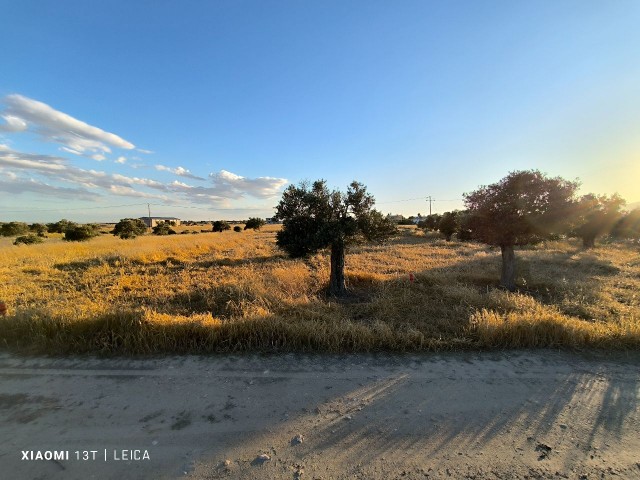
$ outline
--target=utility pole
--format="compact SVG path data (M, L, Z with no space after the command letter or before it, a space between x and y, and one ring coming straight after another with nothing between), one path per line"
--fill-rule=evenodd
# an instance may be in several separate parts
M429 215L433 214L432 213L432 197L430 196L426 197L428 198L429 206Z
M149 230L151 230L152 224L150 208L150 203L147 204L148 208L148 217L149 221L148 226L149 226Z

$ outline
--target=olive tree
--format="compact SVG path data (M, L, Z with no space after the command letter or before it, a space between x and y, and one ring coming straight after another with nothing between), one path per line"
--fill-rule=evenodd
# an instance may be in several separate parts
M567 228L574 203L573 198L579 183L565 180L559 177L550 178L537 170L513 172L498 182L487 186L483 186L473 192L464 194L465 203L470 215L468 224L475 239L487 244L501 247L502 260L501 285L510 291L515 291L515 261L514 246L529 244L552 233L558 233Z
M597 237L606 233L610 233L616 224L623 216L622 209L626 203L619 195L615 194L610 197L603 195L599 196L591 193L581 197L576 204L575 215L574 219L575 227L572 233L576 236L582 239L584 249L593 248Z
M623 217L618 220L612 229L612 237L620 239L640 239L640 207L626 213Z
M375 202L373 196L368 194L364 185L355 181L351 183L346 192L336 190L330 191L323 179L312 183L302 182L297 186L291 185L284 191L282 199L276 208L275 218L283 221L283 227L277 234L277 245L284 250L292 257L303 257L325 248L330 248L330 260L331 266L328 293L338 297L346 294L346 289L344 272L346 247L350 243L360 241L381 241L396 233L396 226L378 211L372 208Z

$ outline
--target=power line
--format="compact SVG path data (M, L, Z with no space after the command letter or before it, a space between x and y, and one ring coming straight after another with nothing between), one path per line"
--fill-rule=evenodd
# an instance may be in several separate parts
M430 198L432 202L436 201L445 202L457 202L462 200L461 198L457 199L436 199L430 196L427 196L423 197L419 197L407 199L398 200L394 200L382 202L376 202L376 204L382 204L395 203L412 201L421 200L427 200L427 202Z

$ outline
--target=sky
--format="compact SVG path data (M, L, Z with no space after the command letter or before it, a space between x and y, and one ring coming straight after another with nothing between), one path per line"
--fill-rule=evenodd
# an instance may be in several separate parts
M630 203L640 201L640 7L637 0L435 1L280 1L262 0L172 1L0 0L0 221L53 221L63 218L79 221L117 222L120 218L151 215L196 219L241 219L272 216L284 187L305 180L325 179L330 187L344 189L353 179L365 184L383 213L428 214L430 196L433 213L463 207L462 194L499 180L514 170L539 169L547 174L581 182L581 193L620 194Z

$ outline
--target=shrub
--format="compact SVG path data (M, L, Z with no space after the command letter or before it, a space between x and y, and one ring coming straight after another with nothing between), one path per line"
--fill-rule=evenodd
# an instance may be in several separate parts
M27 245L40 243L44 242L40 236L32 235L34 234L29 234L29 235L17 237L13 244L16 245L24 244Z
M49 223L46 225L49 233L64 233L70 227L74 226L76 224L66 219L63 219L54 223Z
M239 226L234 226L233 231L236 232L242 232L242 228Z
M171 235L176 234L176 231L172 229L169 223L165 222L161 222L152 228L152 233L155 235Z
M63 240L68 241L87 241L99 234L98 226L93 224L89 224L81 225L74 224L65 230Z
M251 229L255 230L259 230L262 226L264 226L266 222L261 218L253 217L248 219L245 225L244 230Z
M7 237L12 236L16 236L25 234L30 230L27 224L23 222L9 222L1 225L0 228L0 235Z
M40 237L44 237L47 232L47 227L45 224L39 223L35 223L30 225L29 226L29 230L34 233L35 233Z
M132 239L139 235L143 235L146 231L147 227L143 220L139 219L126 218L120 220L115 226L111 232L114 236L118 236L122 239Z
M213 223L213 227L212 231L215 232L222 232L231 229L230 225L225 221L216 221Z
M457 231L458 227L457 214L457 210L452 212L445 212L441 217L438 225L438 229L445 237L446 241L450 241L453 234Z

